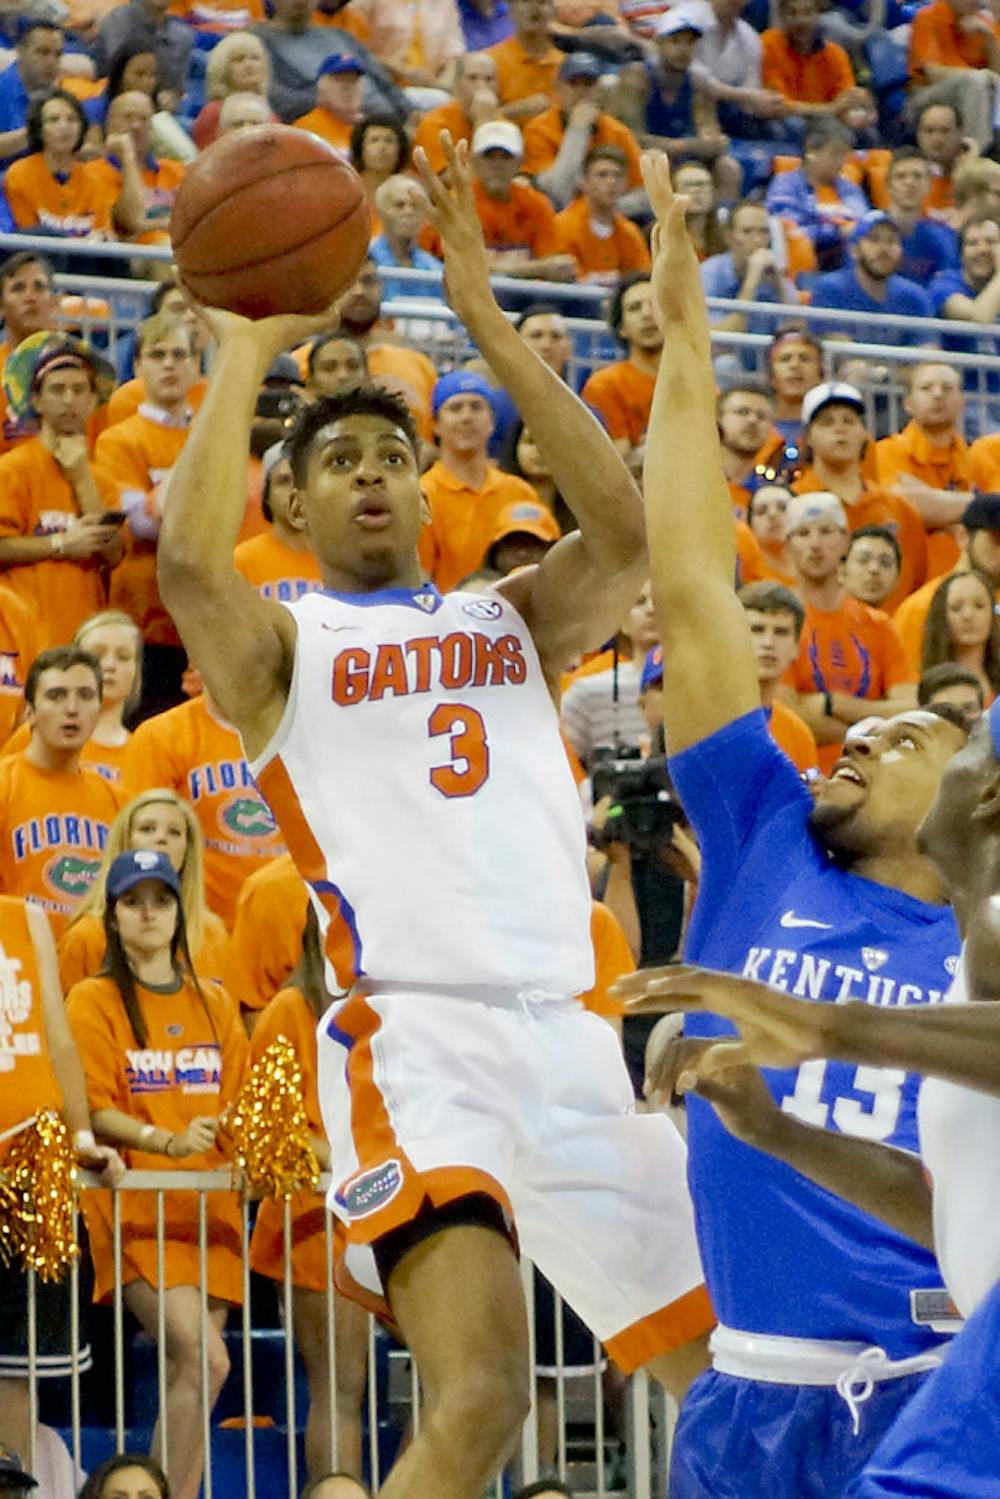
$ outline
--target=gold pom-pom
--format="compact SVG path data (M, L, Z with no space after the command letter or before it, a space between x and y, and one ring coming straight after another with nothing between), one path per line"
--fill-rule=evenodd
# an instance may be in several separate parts
M79 1252L74 1225L74 1184L76 1176L73 1147L66 1125L56 1112L49 1110L41 1112L29 1127L19 1130L13 1139L0 1172L0 1254L7 1265L17 1261L36 1272L42 1281L58 1281Z
M280 1037L272 1042L248 1074L226 1118L226 1129L232 1141L236 1168L242 1174L246 1185L267 1195L286 1200L302 1189L315 1189L321 1170L311 1146L309 1126L303 1101L304 1081L294 1048L288 1038Z

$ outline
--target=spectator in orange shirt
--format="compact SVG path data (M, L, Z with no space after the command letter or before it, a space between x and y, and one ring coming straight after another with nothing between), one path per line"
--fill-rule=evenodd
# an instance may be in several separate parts
M362 266L354 283L340 300L340 333L357 340L363 350L371 382L402 396L412 410L420 437L426 442L434 442L434 430L431 399L438 374L430 358L422 352L394 343L381 322L382 285L377 266L370 258Z
M909 52L912 89L907 110L912 119L929 104L949 104L957 110L965 131L983 152L990 147L994 134L994 81L1000 69L1000 31L992 14L980 8L979 0L934 0L916 10L911 27Z
M147 656L142 709L143 717L181 701L180 679L187 660L175 628L160 600L156 579L156 550L166 482L188 436L192 415L187 395L199 376L194 330L189 320L166 313L160 313L140 326L137 372L144 382L147 398L136 413L103 432L95 448L95 464L114 493L113 506L128 517L123 532L127 553L111 579L111 604L129 614L141 628Z
M141 224L141 184L131 137L113 136L109 142L122 162L122 185L116 195L94 165L79 157L88 126L82 106L72 94L56 88L33 102L28 118L28 155L11 164L4 179L4 192L17 229L34 230L62 237L104 239L112 237L116 222L128 233L136 232Z
M455 144L463 140L470 144L478 125L499 116L499 105L496 63L488 52L472 52L458 58L455 67L453 98L421 115L414 134L413 145L423 149L433 170L439 174L445 169L445 159L440 143L441 130L447 130ZM526 161L525 170L530 173L534 170Z
M521 500L505 506L498 517L492 540L483 558L483 569L493 571L500 577L505 577L517 569L538 564L563 533L549 508L544 503Z
M486 455L494 421L489 386L482 376L470 371L454 371L438 380L434 390L433 408L441 455L423 477L423 488L431 513L421 532L420 557L425 570L442 593L454 588L459 580L480 567L484 555L495 534L499 517L505 506L522 501L539 504L538 495L528 483L501 471Z
M126 768L126 782L130 788L165 787L191 802L204 836L206 893L209 907L229 927L233 919L238 893L246 878L265 863L285 852L269 809L260 794L247 765L238 733L222 716L206 692L143 722L132 736Z
M778 10L780 25L766 30L762 34L762 86L781 95L793 106L793 116L804 118L819 114L833 114L855 130L870 127L875 119L874 103L868 90L857 86L851 61L846 51L834 41L824 39L821 29L822 9L818 0L779 0Z
M609 304L608 321L612 331L626 347L626 358L596 370L587 380L581 393L583 400L598 412L615 444L628 460L644 442L664 338L653 311L653 299L648 274L637 272L621 280Z
M958 107L953 103L927 102L914 113L917 145L931 164L932 181L924 204L924 213L929 217L950 222L954 206L953 177L958 168L964 161L979 155L976 142L964 134Z
M58 299L54 288L52 266L35 252L21 251L8 256L0 265L0 317L3 323L4 338L0 348L0 377L8 357L20 343L34 333L55 330L58 317ZM33 423L26 426L9 411L5 394L0 393L0 409L3 425L0 434L0 453L5 452L16 441L35 430Z
M573 256L559 251L553 207L542 193L515 180L522 168L523 144L520 129L510 121L498 120L479 126L474 136L471 151L474 201L483 231L491 269L495 274L530 279L574 280L577 265Z
M961 712L970 733L985 708L985 695L983 687L976 674L949 661L930 668L922 673L918 686L918 707L932 707L939 704L947 704Z
M263 597L292 603L308 592L322 588L323 583L319 565L311 549L302 517L292 504L295 489L291 466L283 444L276 444L264 454L262 509L271 530L239 544L234 553L234 566Z
M1000 604L1000 493L980 493L973 498L963 515L959 534L963 542L953 571L974 570L990 578ZM920 661L925 622L929 608L940 579L934 578L903 601L895 611L893 618L911 662L915 665Z
M908 661L900 639L889 617L848 596L841 581L841 567L848 540L848 519L837 495L827 492L796 496L787 511L789 550L797 575L797 591L807 608L797 659L785 674L786 698L811 729L820 748L820 767L827 775L835 762L847 728L872 714L890 716L915 704L915 674Z
M761 700L772 737L802 774L818 772L818 751L814 735L801 717L776 696L778 685L798 654L800 637L805 621L805 609L795 593L778 582L760 581L742 586L738 596L746 614Z
M7 746L24 707L24 683L29 666L38 653L36 621L26 605L12 590L0 584L0 748L0 754L8 753Z
M1000 620L996 613L994 590L989 577L974 570L959 570L940 580L927 612L921 655L921 671L952 661L974 674L983 689L985 706L989 706L1000 687Z
M141 188L141 223L135 228L136 216L134 209L129 219L116 209L116 225L138 243L169 243L168 224L173 202L185 173L184 163L170 158L154 156L152 149L153 101L144 93L134 90L118 94L108 105L105 123L107 152L92 164L93 171L106 180L109 191L120 205L125 182L125 164L116 154L113 143L128 138L132 142Z
M333 53L322 62L316 81L316 107L293 122L296 127L310 131L325 140L346 158L349 154L352 131L362 116L362 82L365 70L356 57L345 53Z
M200 361L208 344L208 329L204 321L190 308L180 287L170 282L162 282L151 297L148 312L149 319L159 313L166 313L189 320L195 331L195 345ZM113 425L136 413L147 396L144 381L137 375L114 389L108 402L105 427ZM197 410L204 395L207 383L204 377L200 376L187 395L192 410Z
M898 585L885 604L890 611L927 579L927 548L925 528L916 510L899 495L866 482L861 459L869 440L864 421L864 403L860 392L851 385L827 382L811 390L803 401L803 416L807 432L809 464L792 486L800 496L816 491L833 492L844 506L849 530L872 524L889 524L895 527L903 555Z
M765 481L750 496L747 515L747 522L760 547L764 577L783 584L790 588L796 584L794 569L787 547L787 508L793 497L791 490L781 484Z
M902 403L911 419L900 433L877 442L875 452L878 484L900 494L918 511L928 530L928 575L941 577L955 565L960 547L954 531L972 497L972 464L968 447L961 433L964 399L960 374L954 367L929 361L912 368L910 388Z
M69 641L78 625L105 605L105 573L121 556L120 525L106 516L113 501L111 489L89 463L85 430L97 403L97 381L106 366L99 356L79 341L55 337L24 360L29 371L30 409L40 422L39 436L24 439L0 459L0 569L4 583L25 602L38 622L40 647Z
M746 521L750 498L761 481L756 458L771 431L774 412L773 399L765 383L757 377L748 375L727 385L717 398L716 414L721 446L723 467L733 501L735 518Z
M514 27L514 34L486 50L496 64L499 101L507 118L518 121L526 120L540 114L557 101L555 82L564 54L552 44L550 29L554 16L554 0L509 0L509 8Z
M309 346L306 365L305 395L307 399L315 399L322 396L338 394L342 391L370 383L366 352L358 339L338 331L322 335Z
M600 108L600 82L606 71L606 64L592 54L577 52L569 54L560 66L556 82L557 103L524 124L524 170L559 209L565 207L578 191L587 155L599 146L614 145L623 151L626 162L626 197L619 207L627 216L648 206L641 180L638 142L625 124Z
M244 1011L258 1012L264 1009L272 995L285 986L301 955L301 936L309 907L308 891L290 855L285 854L268 862L248 877L239 891L232 931L232 950L239 969L239 995Z
M67 1014L82 1058L96 1131L127 1151L127 1164L133 1168L214 1170L227 1164L218 1142L221 1113L239 1091L248 1047L235 1003L221 986L200 983L192 967L178 877L166 854L141 849L119 855L108 872L105 920L106 974L77 984L67 998ZM122 1241L121 1266L125 1302L150 1338L163 1337L168 1373L159 1420L168 1426L168 1474L176 1499L196 1499L203 1465L201 1399L213 1406L230 1367L222 1332L230 1305L242 1301L240 1210L236 1192L211 1192L205 1205L206 1273L202 1271L197 1196L179 1191L165 1193L163 1274L158 1273L157 1194L127 1192L121 1200ZM96 1275L95 1300L109 1300L116 1270L110 1198L89 1192L84 1205ZM207 1364L207 1390L201 1391L203 1358ZM201 1295L207 1295L207 1318L202 1322Z
M638 229L616 210L626 187L627 161L624 153L617 145L595 146L586 158L581 194L555 217L558 247L572 255L578 266L577 280L611 285L623 275L634 271L648 271L651 262L645 239Z
M223 38L208 53L205 72L205 103L196 118L191 130L192 139L199 150L203 150L215 140L217 135L219 114L223 100L231 93L256 92L266 99L270 77L270 65L268 55L258 37L248 31L240 31Z
M862 527L851 533L843 565L843 583L848 594L872 608L881 609L894 592L897 584L902 560L900 547L895 531L889 526L871 525Z
M58 938L95 877L111 825L125 797L95 772L80 768L81 753L97 722L101 701L101 671L96 658L74 645L44 651L32 664L24 686L32 737L24 752L0 760L0 892L25 897L46 909Z

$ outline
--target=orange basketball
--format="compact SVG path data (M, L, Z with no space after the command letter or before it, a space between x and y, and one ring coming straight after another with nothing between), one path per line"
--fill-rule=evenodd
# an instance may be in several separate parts
M353 282L366 255L371 232L370 211L359 175L324 141L311 133L284 125L264 125L237 130L218 139L190 166L174 201L170 224L172 245L182 279L199 301L256 319L279 313L318 313Z

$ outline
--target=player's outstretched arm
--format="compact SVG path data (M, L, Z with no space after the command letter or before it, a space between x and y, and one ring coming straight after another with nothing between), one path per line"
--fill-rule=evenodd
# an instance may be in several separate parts
M254 321L214 309L201 309L218 341L205 398L168 483L158 546L158 581L162 600L175 622L189 655L201 670L211 695L225 716L241 731L249 758L261 752L277 727L286 700L294 648L294 622L283 607L263 599L232 565L245 505L250 432L258 390L266 369L276 355L331 323L331 318L275 317Z
M644 182L657 220L652 239L654 307L665 336L645 448L644 491L653 593L660 625L664 660L664 711L668 751L675 754L758 706L760 701L745 615L733 591L736 561L732 505L724 478L715 415L715 390L708 321L697 260L686 229L684 202L673 198L667 157L649 152L643 158Z
M466 143L454 146L446 131L440 136L449 171L450 190L432 171L419 147L414 158L430 200L432 220L442 240L449 300L491 368L514 401L581 529L556 544L539 567L504 581L503 591L526 617L550 680L581 650L594 648L614 633L648 577L643 510L639 491L609 437L572 390L524 343L497 304L490 287L488 262L473 195Z

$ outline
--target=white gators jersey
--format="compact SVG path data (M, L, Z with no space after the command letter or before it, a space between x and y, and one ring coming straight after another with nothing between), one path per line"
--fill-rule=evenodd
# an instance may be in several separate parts
M932 1182L935 1249L948 1291L961 1313L967 1318L1000 1278L1000 1099L936 1078L926 1078L921 1085L918 1108L921 1155ZM961 966L945 1002L964 1003L968 997Z
M299 632L288 704L279 729L252 768L327 927L326 951L342 988L362 974L377 982L524 987L564 994L588 990L594 982L583 818L555 711L529 631L517 611L498 596L439 592L429 586L356 595L317 592L287 606Z

